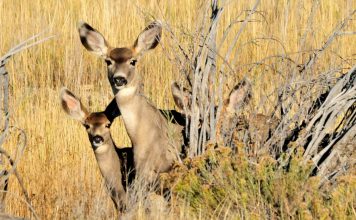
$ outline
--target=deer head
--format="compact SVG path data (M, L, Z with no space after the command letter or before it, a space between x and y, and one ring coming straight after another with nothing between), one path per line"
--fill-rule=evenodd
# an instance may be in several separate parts
M160 40L162 32L162 27L159 21L155 21L147 26L138 36L132 46L117 48L110 46L101 33L96 30L86 23L80 21L78 28L81 42L86 49L104 59L107 65L108 78L115 96L120 91L130 88L136 89L140 83L140 77L135 72L136 63L142 55L149 50L154 49L158 44Z
M106 144L110 141L112 141L111 135L110 128L113 118L110 117L111 113L111 109L107 108L104 112L97 112L89 113L78 98L71 92L68 89L64 88L61 91L60 95L62 107L67 114L74 119L80 122L85 128L87 132L92 146L94 150L98 149L101 145Z

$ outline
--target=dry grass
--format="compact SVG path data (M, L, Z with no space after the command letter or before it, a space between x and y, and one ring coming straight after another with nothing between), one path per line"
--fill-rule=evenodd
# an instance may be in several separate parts
M91 111L103 110L112 97L111 90L107 80L104 63L84 50L80 43L76 27L77 21L84 20L101 31L113 45L120 46L130 45L147 22L136 5L152 13L156 18L169 22L177 33L183 30L194 31L197 24L195 19L203 1L179 0L174 3L170 1L136 0L138 1L80 0L46 1L0 0L0 54L4 53L12 46L24 39L44 30L56 35L55 39L17 55L8 65L11 81L11 124L25 130L28 138L27 150L19 165L19 171L22 175L36 211L44 219L81 219L114 218L115 214L113 205L102 187L100 174L85 131L77 122L66 117L60 108L58 95L60 87L66 86L79 96ZM231 88L246 71L244 65L281 52L292 54L298 51L301 37L306 30L308 17L313 1L285 1L263 0L258 9L264 15L258 17L259 22L249 23L237 45L242 48L238 54L238 63L235 67L241 75L232 76L226 84L226 89ZM146 93L159 108L174 108L170 92L170 81L179 79L178 72L166 58L160 47L149 54L139 63L138 68L144 81ZM337 23L356 7L355 0L336 1L319 1L314 17L313 32L306 39L306 49L319 48ZM328 69L341 63L339 56L349 60L350 65L355 63L355 55L356 41L354 36L346 36L335 41L319 62L320 71ZM283 77L266 68L260 68L249 76L254 82L255 103L259 103L265 95L273 90ZM21 199L21 193L15 180L11 179L6 211L19 216L30 216L28 209ZM248 0L231 2L224 13L221 26L225 27L243 10L251 8L252 2ZM127 146L129 142L122 124L119 118L112 128L115 141L120 146ZM281 42L262 40L255 44L242 45L257 37L273 37ZM12 137L4 147L10 151L17 140ZM268 111L270 106L255 106L260 111ZM351 21L349 30L353 32L356 28L355 21ZM190 40L182 37L181 42ZM309 58L302 56L302 62ZM238 26L231 33L236 33ZM186 213L179 217L185 217Z

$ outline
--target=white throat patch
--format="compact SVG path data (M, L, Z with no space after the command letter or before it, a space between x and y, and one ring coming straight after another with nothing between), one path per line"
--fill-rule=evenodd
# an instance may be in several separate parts
M95 153L99 153L98 154L107 152L110 147L108 144L102 144L100 145L99 145L95 151Z
M122 96L122 98L130 96L133 96L136 92L137 88L135 87L127 87L129 88L124 88L119 90L117 94L117 95L120 99Z

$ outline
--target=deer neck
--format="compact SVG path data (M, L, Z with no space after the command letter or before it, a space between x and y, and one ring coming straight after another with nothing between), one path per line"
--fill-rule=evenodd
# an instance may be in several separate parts
M131 140L134 154L135 167L140 174L140 169L149 166L151 167L151 171L156 170L167 169L166 167L172 163L171 154L175 153L175 150L168 151L168 145L177 145L170 143L170 133L176 133L172 129L168 129L168 122L159 111L143 94L141 88L143 88L138 86L134 89L125 91L125 90L119 91L115 96L116 101L120 110L123 121L127 132ZM163 161L157 161L153 164L149 163L153 160L157 160L157 158L164 157ZM165 163L164 167L161 163ZM180 136L180 131L178 132Z
M114 146L113 140L110 140L105 143L96 149L94 152L100 171L106 182L110 187L116 187L120 185L121 178L120 161L115 149L115 144Z
M130 86L125 88L121 90L116 93L115 98L119 108L127 131L130 138L132 142L135 142L133 137L137 137L136 132L137 128L142 121L142 120L146 120L142 116L142 112L146 110L147 104L147 100L143 94L143 85L138 77L137 77Z

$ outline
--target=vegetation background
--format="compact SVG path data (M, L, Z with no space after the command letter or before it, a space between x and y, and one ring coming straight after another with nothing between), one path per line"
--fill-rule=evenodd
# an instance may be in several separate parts
M23 177L25 185L37 214L44 219L84 219L115 218L115 210L105 191L97 165L85 131L79 123L68 118L62 110L59 101L59 91L62 86L66 86L81 98L91 111L102 111L112 98L112 93L107 79L105 62L88 53L80 43L76 25L79 20L84 20L96 28L115 46L129 46L149 21L143 12L152 14L156 18L169 23L174 33L187 33L194 32L197 25L197 18L202 12L203 0L178 0L174 1L148 0L125 1L121 0L76 0L49 1L37 0L26 1L20 0L0 0L0 54L4 54L8 49L32 35L45 31L55 38L19 54L15 56L7 66L10 75L11 93L11 125L25 130L27 137L27 147L18 167L18 171ZM321 46L338 23L356 8L356 0L262 0L257 10L261 15L247 25L239 40L240 51L238 58L239 74L230 76L224 88L226 94L245 74L244 64L255 62L278 53L282 50L291 55L299 50L300 39L307 29L308 19L312 6L316 3L312 32L305 40L305 48L313 49ZM145 87L145 93L160 109L173 109L174 105L170 92L171 81L181 79L177 69L167 58L161 46L147 55L138 63L138 71L142 76ZM334 203L330 202L328 211L323 210L324 200L314 201L314 206L323 206L315 210L309 205L304 209L316 211L305 215L316 217L318 213L327 213L324 218L350 215L355 217L355 176L351 176L354 185L349 182L337 191ZM348 68L355 63L356 50L356 38L351 35L335 40L319 61L320 72L341 64L340 57L347 61L343 67ZM272 108L268 104L260 106L260 100L277 87L282 77L267 69L259 69L248 74L253 83L255 109L260 112L267 112ZM182 202L171 216L173 218L192 218L203 219L207 217L219 216L218 207L229 204L222 203L197 209L195 202L206 202L202 196L202 200ZM31 217L31 213L23 199L20 188L15 179L11 178L9 193L6 200L6 212L19 216ZM270 198L286 196L277 200L256 201L255 210L243 205L245 212L240 212L225 218L242 218L246 217L263 218L268 215L263 210L285 200L294 203L299 200L287 194L281 193ZM231 0L227 5L221 19L218 38L221 38L222 31L241 13L252 8L253 0ZM112 127L114 139L118 146L126 146L130 144L121 120L117 119ZM296 183L293 187L296 194L310 182L291 176L282 181L287 184ZM14 134L4 147L13 154L18 140L15 129ZM280 42L263 40L243 46L253 38L275 37ZM179 42L183 45L193 40L183 34L177 34ZM246 189L239 198L247 199L257 196L246 188L240 188ZM248 173L258 171L246 169L245 172L233 178L248 178ZM262 176L274 177L275 173L269 174L267 169L261 167ZM237 33L240 25L236 25L229 36L227 42ZM350 30L356 30L355 17L350 23ZM162 38L163 45L171 39ZM305 61L309 58L306 54L301 61ZM254 185L255 181L244 183Z

